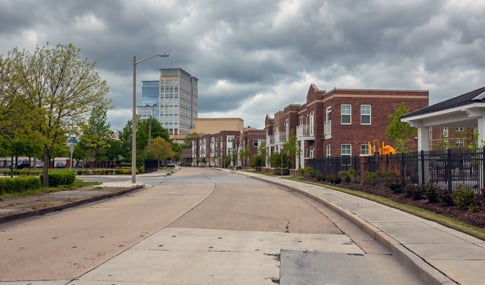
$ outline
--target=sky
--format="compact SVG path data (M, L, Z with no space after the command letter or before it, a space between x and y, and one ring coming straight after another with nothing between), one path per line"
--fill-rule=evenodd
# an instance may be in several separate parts
M429 90L431 105L478 88L485 85L485 1L473 0L340 0L328 1L320 0L236 1L214 0L76 0L0 0L0 54L5 55L14 48L32 50L37 46L73 43L80 50L82 58L96 63L96 69L102 79L108 81L113 108L107 113L112 129L122 129L132 114L132 61L134 55L139 59L156 54L169 54L169 58L154 58L137 65L137 94L140 102L142 80L159 80L159 68L180 67L199 79L199 118L227 117L243 119L246 126L263 128L266 114L272 115L288 105L305 103L307 91L312 83L320 89L328 91L336 88L391 89L410 89Z

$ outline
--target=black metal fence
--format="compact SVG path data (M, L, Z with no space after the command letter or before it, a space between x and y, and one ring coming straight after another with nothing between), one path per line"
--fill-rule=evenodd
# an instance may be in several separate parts
M373 172L378 172L384 174L392 174L399 179L407 184L420 184L433 183L445 189L452 191L461 185L474 189L477 194L480 194L485 187L485 148L476 151L460 150L437 151L414 153L406 153L382 156L378 155L361 157L348 157L316 158L308 160L308 166L312 167L318 174L324 177L336 177L341 170L347 170L351 167L359 173L358 179L363 179L362 173L366 171Z

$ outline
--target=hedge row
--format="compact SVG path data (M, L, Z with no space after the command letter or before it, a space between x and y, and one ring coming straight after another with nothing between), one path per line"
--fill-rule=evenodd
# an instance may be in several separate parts
M52 171L48 173L48 177L49 187L56 187L60 185L69 185L75 182L75 173L71 171L67 170L59 170L57 171ZM43 178L44 180L42 173L40 176L40 180L43 185Z
M127 175L131 174L131 168L119 168L115 169L79 169L75 172L79 175Z
M0 194L11 193L17 193L24 192L30 190L40 189L42 185L43 179L43 175L38 176L20 176L12 178L0 178ZM52 187L56 187L60 185L69 185L75 182L75 173L67 170L60 170L56 171L49 172L48 176L49 186Z
M0 195L6 193L15 193L24 192L33 189L37 189L41 188L41 182L39 177L27 176L20 176L22 177L8 178L0 178Z

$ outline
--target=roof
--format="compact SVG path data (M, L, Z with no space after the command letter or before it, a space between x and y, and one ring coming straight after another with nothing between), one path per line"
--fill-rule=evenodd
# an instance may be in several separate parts
M466 93L450 99L445 101L443 101L427 107L413 111L402 116L401 118L406 118L421 115L427 114L458 107L468 105L475 103L485 103L485 86L480 88Z

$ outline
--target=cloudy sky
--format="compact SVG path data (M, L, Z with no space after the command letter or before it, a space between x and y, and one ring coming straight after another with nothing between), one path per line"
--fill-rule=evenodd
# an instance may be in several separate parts
M138 94L141 94L141 80L157 80L159 75L158 67L180 67L199 78L199 117L240 117L250 126L263 128L266 113L272 114L291 103L304 103L308 88L313 82L320 89L329 91L334 88L366 88L421 89L429 90L431 104L485 86L485 1L471 0L338 0L333 1L315 0L264 1L247 0L235 1L213 0L139 0L135 1L93 0L0 0L0 53L4 54L16 47L31 50L37 45L51 45L72 43L81 50L82 56L96 62L97 70L110 86L109 98L113 100L113 108L108 114L113 129L121 129L131 117L132 75L132 59L135 55L140 58L159 53L168 53L170 58L155 58L137 66Z

